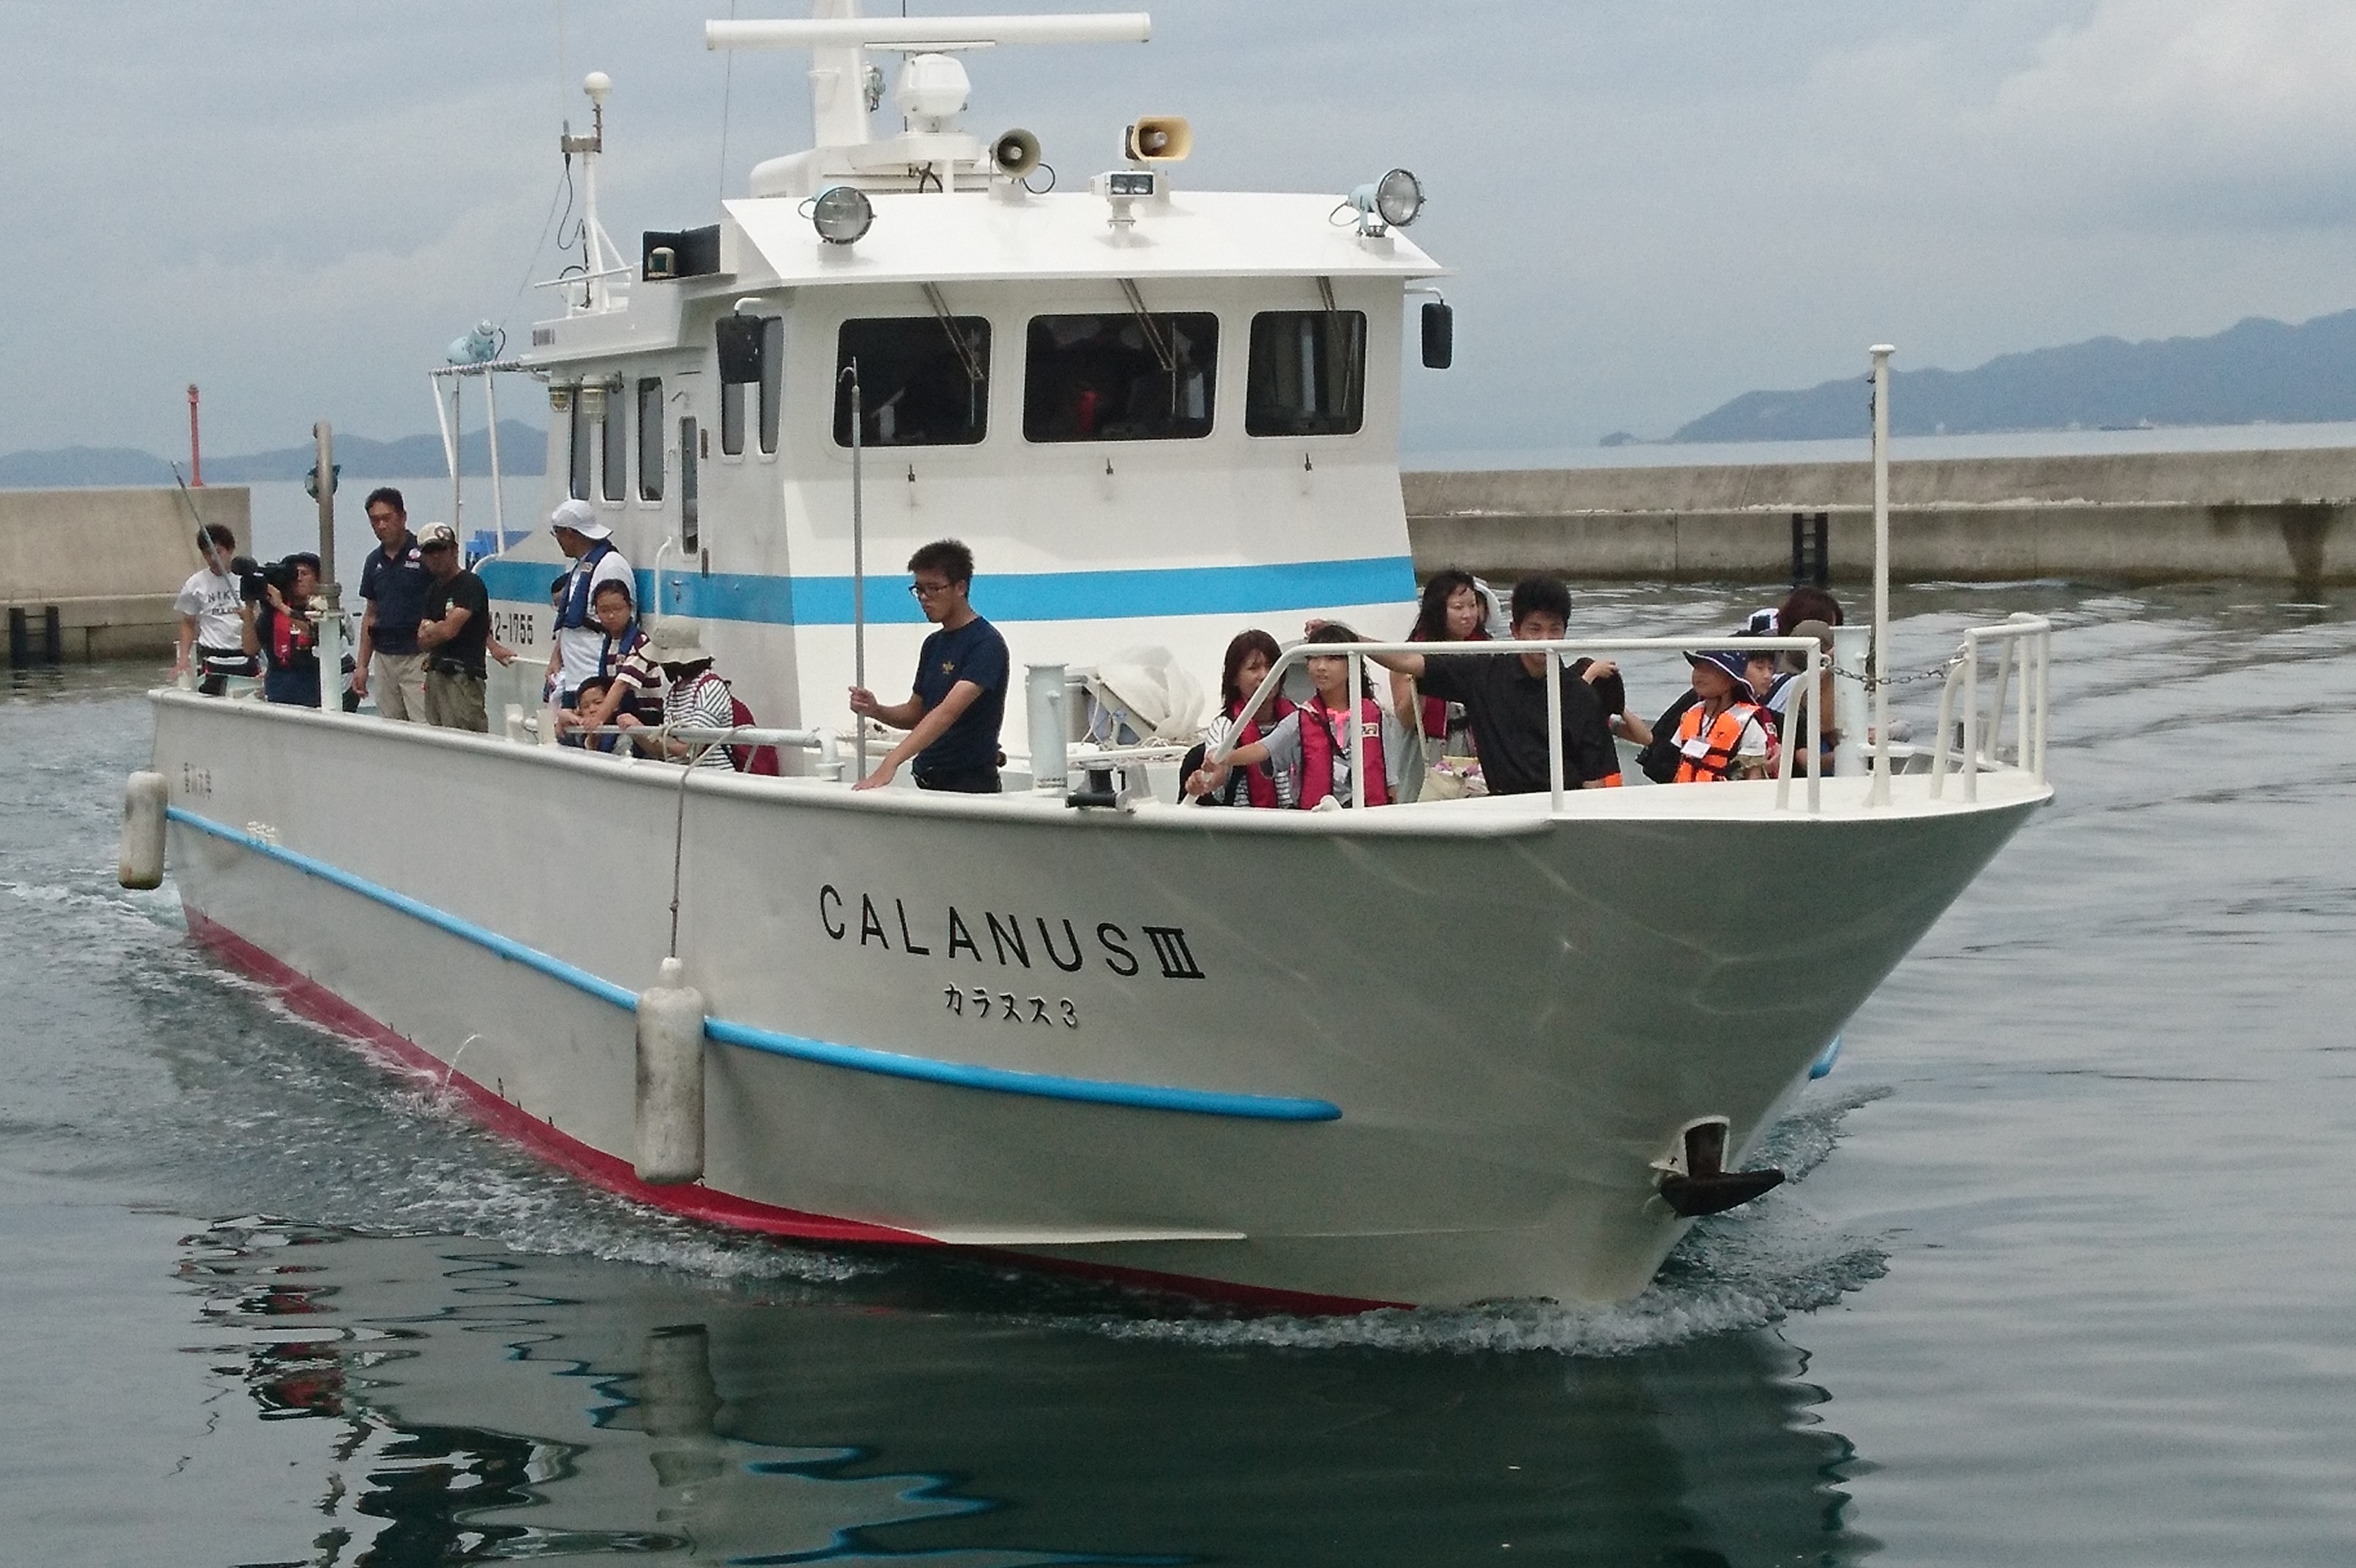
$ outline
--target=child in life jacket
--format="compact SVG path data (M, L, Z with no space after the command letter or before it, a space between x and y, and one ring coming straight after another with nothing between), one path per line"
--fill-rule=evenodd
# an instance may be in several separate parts
M1278 722L1261 740L1240 746L1222 763L1206 764L1188 777L1186 794L1198 797L1225 784L1231 770L1271 763L1279 772L1296 772L1301 784L1297 806L1306 809L1385 805L1402 798L1398 785L1412 775L1413 734L1376 700L1363 675L1357 693L1348 690L1349 661L1345 654L1311 656L1305 662L1313 689L1311 699ZM1317 626L1305 640L1313 645L1348 645L1358 640L1347 627L1329 624ZM1363 739L1366 778L1361 790L1352 776L1353 723Z
M1767 777L1774 772L1777 755L1776 724L1771 713L1758 702L1745 674L1747 662L1742 653L1731 649L1686 654L1692 669L1692 688L1696 699L1678 720L1675 744L1680 761L1672 783L1711 782Z
M1223 667L1220 715L1212 720L1207 741L1194 748L1181 768L1182 778L1194 776L1210 748L1223 743L1245 708L1254 698L1281 653L1274 638L1266 631L1255 628L1238 634L1227 646ZM1262 808L1292 807L1298 800L1298 778L1292 773L1280 773L1267 762L1232 769L1224 784L1196 797L1197 805L1247 805ZM1243 728L1239 743L1253 743L1295 711L1295 704L1278 693Z

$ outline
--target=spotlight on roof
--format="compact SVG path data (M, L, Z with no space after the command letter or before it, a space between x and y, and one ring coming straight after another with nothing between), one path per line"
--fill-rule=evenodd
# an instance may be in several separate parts
M872 204L864 193L854 187L837 185L821 191L810 204L809 216L819 237L829 244L851 245L864 236L871 227L873 216Z
M1350 195L1348 205L1359 214L1359 231L1362 235L1381 236L1391 227L1407 227L1419 216L1425 198L1419 181L1410 171L1395 167L1376 182L1359 186Z
M447 363L455 366L487 363L496 357L498 347L498 330L492 322L485 321L480 323L468 333L453 341L446 351Z

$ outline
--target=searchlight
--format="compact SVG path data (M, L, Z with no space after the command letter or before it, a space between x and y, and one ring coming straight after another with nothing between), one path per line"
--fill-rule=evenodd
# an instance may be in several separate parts
M837 185L821 191L811 202L808 213L820 239L829 244L851 245L865 235L872 225L873 212L871 201L863 192L848 185Z
M1387 233L1389 228L1411 226L1426 201L1420 181L1408 170L1395 167L1376 181L1355 187L1345 204L1358 214L1358 231L1362 236L1379 237Z

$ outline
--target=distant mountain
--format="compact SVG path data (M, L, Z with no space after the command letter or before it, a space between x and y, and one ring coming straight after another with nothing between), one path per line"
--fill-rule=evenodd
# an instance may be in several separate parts
M0 454L0 488L26 488L169 485L174 482L170 462L137 449L76 446ZM430 432L387 442L338 433L335 442L335 460L345 473L371 480L432 478L447 475L441 436ZM231 484L301 480L314 464L315 448L308 443L253 454L207 458L204 475L209 481ZM501 470L510 475L540 475L545 469L546 432L518 420L499 421ZM470 476L489 475L487 431L479 428L466 432L460 443L463 472Z
M2253 316L2211 337L2128 342L2114 336L2001 357L1961 373L1933 368L1892 371L1892 432L1911 435L2105 427L2207 425L2356 420L2356 310L2292 325ZM1869 430L1868 391L1862 374L1797 391L1749 391L1675 432L1673 443L1855 438Z
M149 485L174 482L167 462L141 451L127 448L73 446L0 455L0 488L54 488L103 485Z

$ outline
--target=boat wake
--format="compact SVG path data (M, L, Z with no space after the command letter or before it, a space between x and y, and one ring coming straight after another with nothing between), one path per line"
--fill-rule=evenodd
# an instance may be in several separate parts
M1085 1326L1107 1338L1224 1348L1250 1347L1310 1350L1365 1349L1449 1354L1535 1352L1586 1358L1624 1356L1773 1325L1791 1315L1828 1306L1884 1275L1889 1258L1879 1238L1837 1232L1814 1218L1788 1184L1743 1209L1697 1222L1644 1292L1626 1302L1604 1307L1569 1307L1544 1300L1498 1301L1462 1307L1385 1309L1351 1317L1098 1317ZM1838 1095L1808 1099L1772 1128L1752 1163L1780 1165L1794 1184L1824 1161L1837 1143L1841 1123L1849 1112L1891 1093L1887 1087L1869 1086Z

